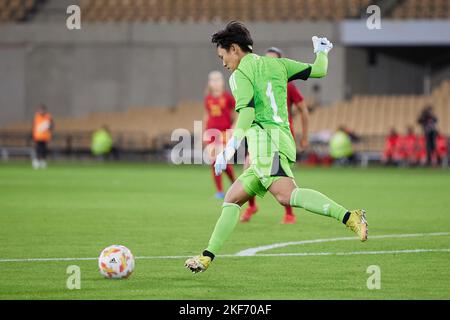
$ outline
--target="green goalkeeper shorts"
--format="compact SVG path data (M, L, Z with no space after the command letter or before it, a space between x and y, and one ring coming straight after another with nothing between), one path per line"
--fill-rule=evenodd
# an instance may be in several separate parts
M242 183L245 190L250 196L256 195L263 198L272 183L283 177L287 177L294 178L289 161L284 155L276 152L270 157L258 157L251 163L250 167L243 172L237 179Z

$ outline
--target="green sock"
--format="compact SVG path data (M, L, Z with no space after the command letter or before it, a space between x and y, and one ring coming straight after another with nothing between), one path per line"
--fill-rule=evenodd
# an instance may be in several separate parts
M217 222L214 230L209 241L208 247L205 249L215 255L222 247L224 243L229 237L237 224L239 220L240 209L241 209L239 205L232 203L223 203L222 214Z
M298 207L303 208L311 212L322 215L334 218L342 222L345 215L348 210L343 207L319 192L311 189L296 188L291 194L290 203L292 207Z

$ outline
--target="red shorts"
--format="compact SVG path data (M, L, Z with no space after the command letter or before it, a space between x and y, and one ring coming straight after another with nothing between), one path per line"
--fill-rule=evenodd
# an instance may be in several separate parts
M227 139L227 131L220 131L220 135L217 135L217 131L215 129L214 133L205 136L205 143L208 144L214 143L215 144L226 145Z

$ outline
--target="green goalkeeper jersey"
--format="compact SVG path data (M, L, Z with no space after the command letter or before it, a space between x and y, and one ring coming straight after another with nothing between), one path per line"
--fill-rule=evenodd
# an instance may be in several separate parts
M310 75L311 71L311 65L284 58L264 57L253 54L248 54L242 58L238 68L234 71L229 80L229 84L236 101L235 109L238 113L241 108L250 107L255 108L255 119L251 127L258 126L270 134L273 130L277 130L276 148L278 152L286 156L290 162L294 162L296 158L296 146L289 127L287 103L287 82L297 79L307 80Z

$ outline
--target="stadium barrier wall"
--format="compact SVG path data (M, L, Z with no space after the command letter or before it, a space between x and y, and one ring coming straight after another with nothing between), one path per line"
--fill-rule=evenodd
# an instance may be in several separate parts
M0 126L10 122L31 120L34 108L40 102L46 103L55 116L80 116L95 111L122 111L131 106L174 106L183 101L202 101L207 73L212 70L221 70L227 75L220 62L210 41L211 34L224 25L211 23L195 24L82 24L82 30L69 30L61 23L2 25L0 35ZM268 46L280 46L288 57L308 62L314 59L311 41L312 34L325 35L335 42L328 78L297 84L304 94L309 96L313 84L320 81L322 89L322 100L327 103L342 99L344 94L344 49L340 45L336 26L332 23L253 23L248 25L253 34L255 42L255 52L262 53Z

